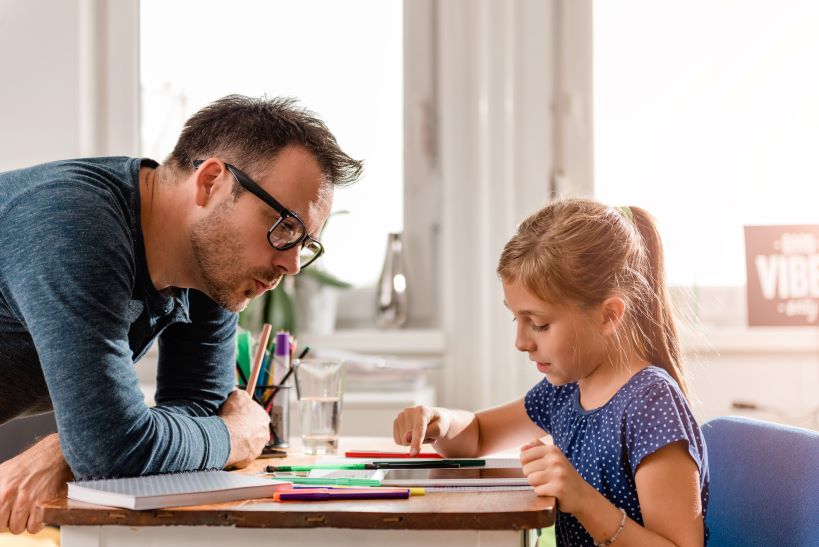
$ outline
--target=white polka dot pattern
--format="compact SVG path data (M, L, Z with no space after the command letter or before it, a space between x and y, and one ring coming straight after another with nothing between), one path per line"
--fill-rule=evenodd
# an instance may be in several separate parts
M634 477L637 467L645 457L676 441L686 441L689 453L700 471L703 512L707 508L709 484L706 452L701 432L682 392L671 376L662 368L650 366L637 373L604 406L587 411L580 406L578 384L554 386L544 379L528 392L525 398L525 407L530 419L553 436L555 442L582 477L615 505L625 510L629 517L639 523L643 523ZM571 514L559 512L557 522L557 545L594 545L594 540Z

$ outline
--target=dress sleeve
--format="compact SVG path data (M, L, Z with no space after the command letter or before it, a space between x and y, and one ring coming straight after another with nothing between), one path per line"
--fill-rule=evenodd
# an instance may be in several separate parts
M552 426L551 422L552 410L554 406L556 390L555 387L544 378L529 391L525 396L524 403L527 414L532 421L548 433L552 433Z
M638 467L645 457L674 442L686 441L688 452L702 474L702 466L703 442L698 425L683 395L677 387L665 382L659 382L649 386L629 403L625 412L625 440L628 450L628 458L632 473L636 473Z

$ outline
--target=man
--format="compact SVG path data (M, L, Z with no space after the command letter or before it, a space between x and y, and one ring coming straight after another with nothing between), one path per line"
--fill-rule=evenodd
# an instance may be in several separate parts
M315 238L330 212L334 186L352 183L360 176L362 165L345 154L322 122L287 99L254 99L233 95L217 101L190 117L170 157L160 166L151 160L120 157L62 161L0 174L0 424L13 418L54 409L59 434L52 435L0 466L0 530L36 532L43 526L35 503L58 496L71 478L122 476L247 465L260 453L268 437L268 416L245 392L233 390L236 315L250 299L276 286L284 275L294 275L324 251ZM160 348L155 408L146 407L132 366L158 337Z

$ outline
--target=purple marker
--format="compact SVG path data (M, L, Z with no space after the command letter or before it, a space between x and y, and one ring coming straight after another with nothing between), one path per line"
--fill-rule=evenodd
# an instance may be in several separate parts
M410 489L397 489L391 490L375 488L371 489L314 489L299 491L282 491L274 493L274 501L280 501L295 500L308 501L342 500L349 499L407 499L410 495Z
M276 333L276 341L273 370L273 384L278 384L287 372L290 367L290 333L283 331Z

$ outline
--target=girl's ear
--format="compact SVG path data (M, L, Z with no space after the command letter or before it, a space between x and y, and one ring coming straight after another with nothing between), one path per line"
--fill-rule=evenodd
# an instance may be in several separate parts
M614 296L608 298L601 303L600 308L601 316L602 320L601 329L602 334L609 336L615 334L617 330L623 322L626 306L624 299L618 296Z

